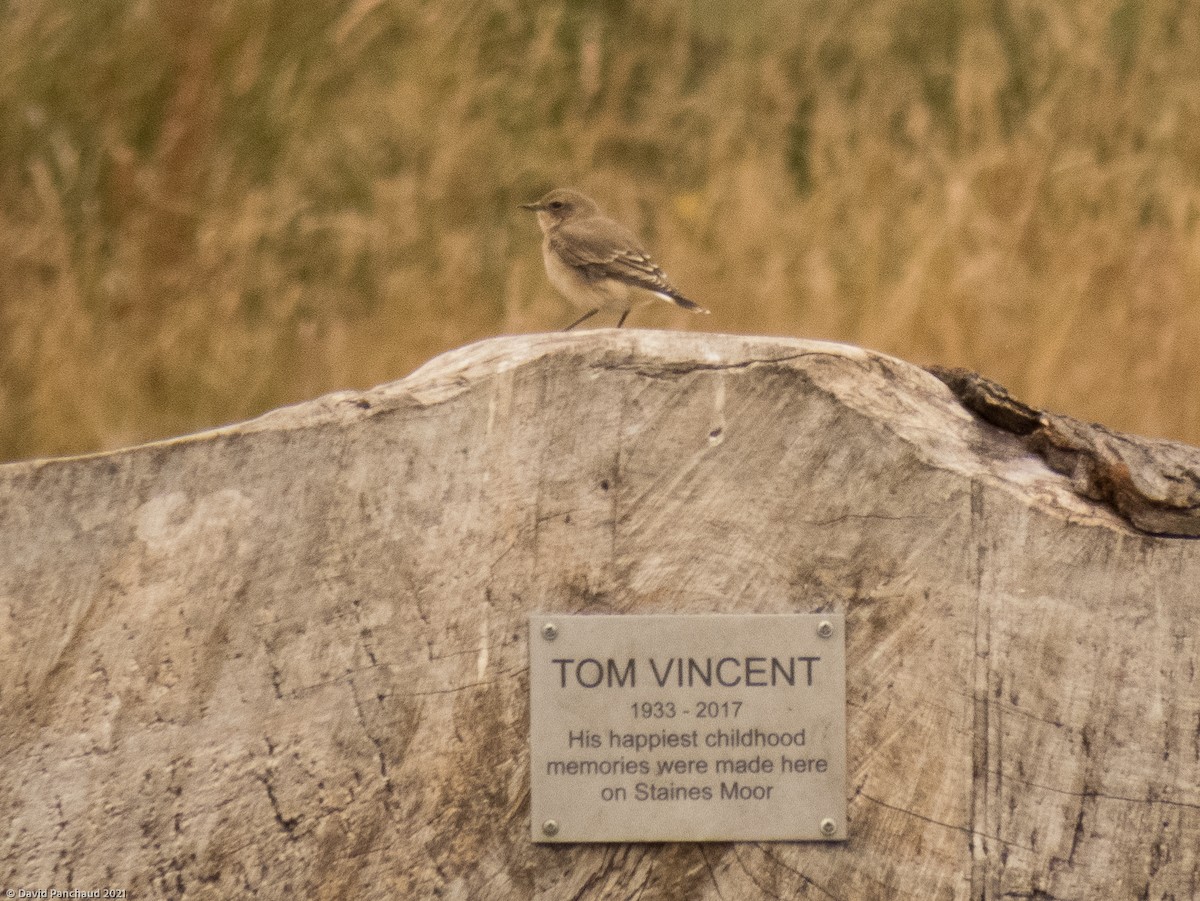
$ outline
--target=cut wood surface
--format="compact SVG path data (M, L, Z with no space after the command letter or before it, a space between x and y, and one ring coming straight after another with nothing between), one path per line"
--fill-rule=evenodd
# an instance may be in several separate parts
M920 368L857 348L807 341L628 330L497 338L442 356L407 378L366 392L344 392L211 432L104 455L0 465L0 891L125 888L129 898L796 899L1187 899L1200 897L1200 541L1148 533L1109 492L1080 493L1080 482L1018 434L969 412L942 382ZM844 611L847 631L848 842L535 846L530 842L526 617L530 613L774 613ZM1190 449L1163 445L1178 498L1186 495ZM1157 445L1120 435L1156 466Z

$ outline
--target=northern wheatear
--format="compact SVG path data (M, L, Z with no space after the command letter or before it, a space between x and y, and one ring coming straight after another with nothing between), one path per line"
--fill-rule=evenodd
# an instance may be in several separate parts
M555 189L534 203L520 204L523 208L535 211L543 234L543 257L549 281L573 305L586 312L564 330L570 330L602 310L621 313L616 327L621 327L636 301L631 299L632 289L639 288L690 311L708 314L707 310L682 295L669 281L665 273L653 260L632 232L603 214L596 203L581 193L568 189Z

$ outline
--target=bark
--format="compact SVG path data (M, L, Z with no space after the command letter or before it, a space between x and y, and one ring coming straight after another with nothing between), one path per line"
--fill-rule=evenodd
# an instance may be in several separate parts
M1110 430L1099 424L1086 424L1064 415L1037 410L1012 398L1003 387L969 370L932 367L928 370L950 387L962 404L988 422L1015 435L1024 436L1026 446L1057 472L1069 477L1072 489L1083 497L1107 503L1139 530L1149 534L1200 537L1200 449L1174 442L1139 437Z

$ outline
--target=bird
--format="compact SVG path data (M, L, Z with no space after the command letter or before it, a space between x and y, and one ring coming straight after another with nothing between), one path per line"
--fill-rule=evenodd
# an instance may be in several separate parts
M574 189L560 188L551 191L535 202L520 204L522 208L535 212L544 237L542 246L544 263L549 281L571 304L586 312L563 330L571 330L602 310L610 312L620 311L617 328L622 326L634 304L632 289L642 289L692 312L708 314L708 310L684 296L672 283L632 232L603 213L595 201Z

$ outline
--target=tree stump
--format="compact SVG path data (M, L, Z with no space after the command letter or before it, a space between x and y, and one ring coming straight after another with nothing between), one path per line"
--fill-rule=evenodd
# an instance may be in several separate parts
M129 898L761 899L1181 899L1200 896L1200 547L1197 524L1195 449L1084 429L1031 408L981 419L927 371L862 349L816 342L714 335L605 330L494 339L445 355L403 380L365 392L343 392L223 429L114 453L0 465L0 890L127 890ZM846 614L848 842L535 846L529 836L527 621L528 613L817 613Z

